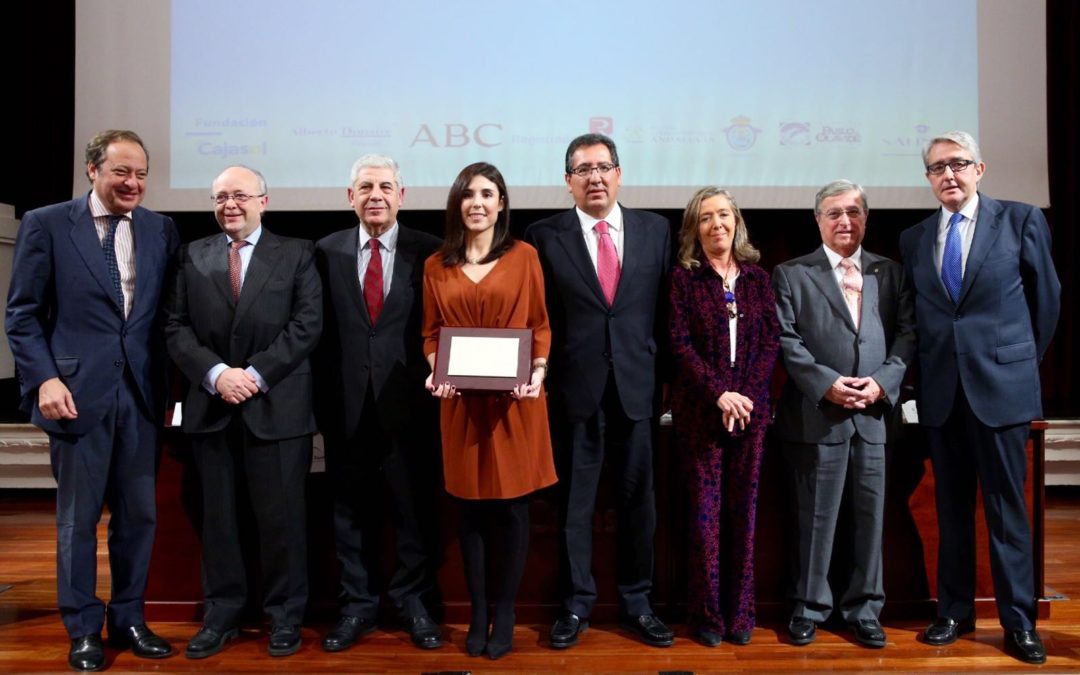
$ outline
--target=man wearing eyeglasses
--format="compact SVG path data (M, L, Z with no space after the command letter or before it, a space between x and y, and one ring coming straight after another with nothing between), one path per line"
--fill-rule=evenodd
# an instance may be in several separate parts
M1025 499L1026 445L1031 420L1042 416L1039 364L1050 342L1060 311L1060 285L1051 256L1050 231L1040 209L1027 204L995 200L977 191L986 168L974 137L956 130L930 140L923 153L926 176L942 208L901 235L900 244L906 272L914 285L919 349L918 413L928 441L934 471L940 547L938 558L938 617L922 634L926 644L944 646L975 629L974 509L977 485L981 488L987 525L994 590L1007 651L1027 663L1044 663L1047 654L1035 627L1036 605L1031 535Z
M301 645L300 626L308 595L305 524L305 481L310 465L314 421L309 356L319 340L322 324L322 294L310 241L277 236L261 225L268 201L266 182L259 172L241 165L226 168L213 182L211 194L215 217L223 232L183 246L167 302L166 337L169 355L190 382L183 408L182 429L190 435L193 456L200 475L204 513L202 529L203 626L189 642L184 654L193 660L212 656L238 635L240 617L248 596L239 517L248 499L256 522L264 609L272 624L268 649L270 656L293 655Z
M6 331L17 368L23 410L49 435L51 467L57 482L57 603L70 639L69 666L76 671L100 671L107 663L100 632L107 623L110 646L131 649L137 657L162 658L173 652L169 644L148 629L144 620L144 596L156 525L155 478L159 448L158 435L165 407L165 357L158 320L159 304L169 262L180 241L172 219L141 207L148 173L148 155L140 137L130 130L109 130L96 135L86 147L86 172L93 189L77 199L27 212L22 219L15 246L6 317ZM107 605L97 597L97 527L106 504L110 509L108 550L111 572L111 597Z
M654 214L621 207L617 200L622 174L614 141L603 135L589 134L573 139L565 154L565 181L576 207L531 225L524 236L539 252L547 287L546 297L553 338L547 384L553 400L550 417L562 498L560 591L564 605L549 634L552 648L572 647L585 629L598 593L591 569L593 516L602 465L607 462L616 473L618 560L616 577L623 624L648 644L661 647L673 645L674 635L652 611L649 599L652 583L656 518L652 466L652 426L659 336L666 332L665 313L658 306L671 259L670 228L667 220Z
M901 264L862 248L869 210L864 189L852 181L835 180L816 192L814 211L823 246L810 253L776 266L773 279L780 329L780 352L788 377L778 403L774 431L783 444L786 468L791 476L796 530L791 613L788 630L792 644L805 645L815 641L817 625L838 611L859 643L869 648L884 648L888 639L878 619L885 600L882 573L882 532L885 490L885 443L892 411L899 400L900 386L915 349L913 298L903 281ZM841 516L852 524L851 569L845 576L830 574L835 532ZM841 514L843 495L850 495L850 508Z

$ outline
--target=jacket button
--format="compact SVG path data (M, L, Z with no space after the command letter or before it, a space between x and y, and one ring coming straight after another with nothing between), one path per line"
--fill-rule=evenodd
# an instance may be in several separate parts
M373 328L369 333L369 337L372 338L376 337L376 332Z
M121 360L118 360L114 361L114 366L118 367L122 367L123 363L123 361Z

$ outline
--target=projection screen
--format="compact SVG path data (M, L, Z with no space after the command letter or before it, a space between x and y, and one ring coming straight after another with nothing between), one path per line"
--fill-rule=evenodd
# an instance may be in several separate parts
M241 162L265 173L276 210L342 210L352 162L369 151L391 155L401 163L409 209L442 209L449 185L461 167L473 161L491 161L506 175L516 208L563 208L572 203L564 185L563 156L569 139L593 130L616 140L623 169L622 201L636 207L681 208L695 188L714 183L733 189L745 208L806 208L808 193L834 178L846 177L866 185L876 208L933 207L919 153L927 138L951 129L969 130L979 138L988 170L982 187L999 196L1048 206L1047 166L1045 8L1043 0L909 0L895 3L858 0L667 0L526 1L348 0L89 0L76 3L76 144L73 193L86 191L83 147L95 130L128 127L141 133L152 154L147 206L166 211L205 210L210 181L224 166Z

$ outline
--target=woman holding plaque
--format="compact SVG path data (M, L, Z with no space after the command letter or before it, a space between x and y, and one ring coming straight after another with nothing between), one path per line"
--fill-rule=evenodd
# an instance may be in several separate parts
M778 351L779 326L769 275L756 264L761 255L750 243L744 218L728 191L711 187L699 190L688 202L679 235L678 263L671 275L670 299L671 307L670 333L676 373L671 396L676 439L687 475L691 504L689 574L689 622L695 638L709 647L725 641L747 645L755 624L753 548L757 492L766 427L770 419L770 384Z
M550 334L541 268L534 248L511 237L509 229L509 200L502 175L492 164L476 163L463 168L450 189L447 204L445 237L443 247L426 261L424 276L424 350L434 372L440 327L532 329L532 370L528 380L505 392L460 391L448 382L435 383L429 376L427 386L434 396L441 398L441 429L444 472L447 491L459 500L460 524L459 538L472 608L466 643L468 655L500 658L511 650L514 625L514 603L524 571L529 541L529 494L556 482L542 381L546 373ZM494 609L489 633L489 602Z

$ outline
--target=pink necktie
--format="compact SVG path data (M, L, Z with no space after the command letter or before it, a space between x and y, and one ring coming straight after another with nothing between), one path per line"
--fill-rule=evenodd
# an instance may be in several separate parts
M365 272L363 291L364 297L372 324L376 323L383 307L383 269L379 241L373 238L369 240L371 256Z
M240 295L242 282L241 277L242 265L239 253L239 249L250 244L246 241L231 241L228 260L229 275L234 298L234 302L238 302Z
M853 262L849 258L845 258L840 261L839 265L843 271L842 285L845 301L851 314L855 327L859 328L861 312L861 299L863 283L863 278Z
M613 242L608 230L608 222L601 220L593 227L598 235L597 266L597 272L603 292L609 306L613 304L621 273L618 256Z

